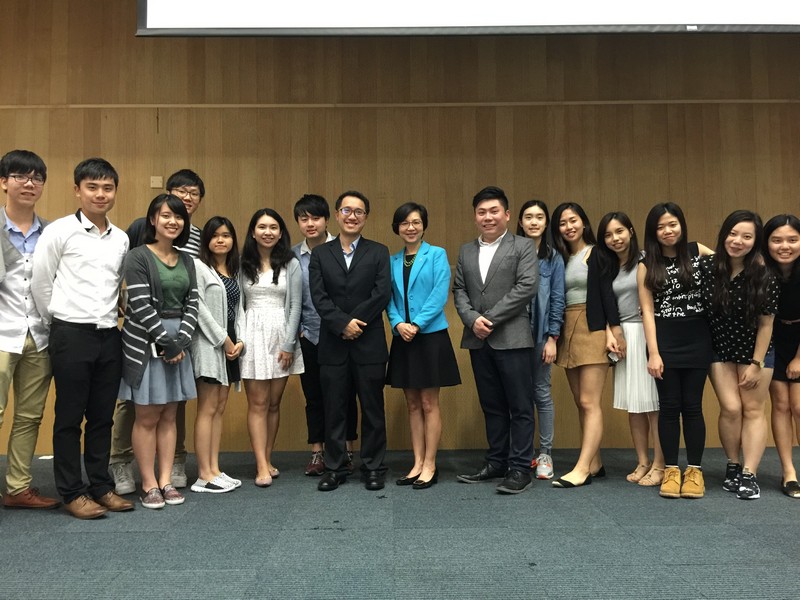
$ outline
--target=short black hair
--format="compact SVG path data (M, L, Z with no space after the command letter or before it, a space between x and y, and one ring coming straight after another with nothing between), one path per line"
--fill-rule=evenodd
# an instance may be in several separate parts
M481 202L495 199L500 201L506 211L509 209L509 202L504 192L501 188L494 186L487 186L478 192L473 198L472 203L473 209L476 209Z
M330 209L327 201L323 196L312 194L305 194L294 204L294 217L296 222L302 216L306 215L325 218L326 220L330 219Z
M181 187L188 186L194 186L198 187L201 199L205 196L205 187L202 179L193 171L189 169L181 169L170 176L167 181L166 186L167 192Z
M43 160L36 154L30 151L17 149L6 153L0 160L0 177L8 178L10 174L14 173L26 175L32 172L36 175L40 175L46 182L47 174L47 169Z
M365 207L365 211L368 215L370 211L370 206L369 201L365 195L360 192L354 190L350 190L342 193L337 199L335 203L335 211L339 209L344 198L350 196L355 197L359 199L364 203Z
M416 202L407 202L396 209L392 222L392 229L395 234L399 234L399 224L404 221L413 212L419 212L423 227L423 231L427 229L428 225L428 213L426 207Z
M74 174L74 184L79 187L81 182L88 179L93 180L111 179L117 187L119 184L119 177L117 172L113 166L106 160L102 158L94 157L83 160L75 167Z
M184 227L181 233L173 242L173 246L182 247L187 243L190 233L190 219L186 208L181 199L172 194L166 193L162 193L155 197L149 205L145 220L145 228L143 244L151 244L157 241L155 234L155 228L151 221L158 213L161 208L164 204L174 213L182 217L184 222Z

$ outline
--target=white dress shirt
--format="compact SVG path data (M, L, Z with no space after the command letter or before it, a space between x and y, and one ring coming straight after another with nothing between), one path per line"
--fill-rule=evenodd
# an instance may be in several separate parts
M508 232L507 230L493 242L488 243L483 241L481 237L478 238L479 248L479 268L482 282L485 283L492 260L502 240Z
M38 242L34 255L32 291L36 305L43 318L48 324L54 319L75 323L92 324L99 328L117 327L118 317L118 297L123 274L123 263L129 243L126 233L107 222L106 232L102 232L79 211L73 215L66 216L51 223L44 231Z

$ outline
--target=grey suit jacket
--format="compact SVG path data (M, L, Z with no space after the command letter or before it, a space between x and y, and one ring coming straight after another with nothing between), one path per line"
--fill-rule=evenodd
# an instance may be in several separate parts
M486 281L482 283L479 267L479 245L477 239L463 245L460 250L457 264L453 290L455 307L464 325L461 347L467 349L479 349L485 343L474 335L472 327L478 317L483 316L493 323L493 331L485 340L494 349L501 350L534 347L534 342L531 335L529 309L531 299L537 294L539 275L535 245L533 240L507 232L493 258L488 271Z

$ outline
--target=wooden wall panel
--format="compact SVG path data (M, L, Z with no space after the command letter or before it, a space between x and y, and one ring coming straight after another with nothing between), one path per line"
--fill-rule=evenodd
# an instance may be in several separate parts
M595 224L607 210L628 211L640 231L650 205L671 198L686 209L691 237L713 246L717 228L729 210L751 206L764 216L796 210L800 178L800 35L619 35L426 38L135 39L135 1L66 0L62 2L8 0L4 7L0 54L14 68L15 84L0 87L0 151L20 146L38 151L49 164L49 177L39 211L52 219L74 211L71 168L88 155L104 155L120 170L121 184L112 220L123 227L141 214L157 191L149 188L149 178L189 166L203 175L209 192L196 217L201 223L218 212L232 217L241 236L254 209L271 205L285 216L296 241L290 207L305 192L321 193L332 201L343 189L363 190L374 204L365 233L397 250L399 245L389 226L394 207L412 198L427 205L432 218L426 239L445 247L453 264L460 245L476 236L470 199L483 185L500 184L509 194L513 218L522 202L536 196L554 205L567 199L583 203ZM464 384L442 391L445 448L484 447L484 432L467 353L457 351ZM303 401L297 378L291 378L284 400L279 449L305 448ZM561 369L553 370L558 447L579 444L576 414ZM248 450L244 394L233 394L230 400L223 443L227 450ZM390 448L408 447L408 428L401 391L386 389ZM610 409L610 381L606 390L606 446L630 446L626 415ZM716 400L709 386L705 398L710 444L716 445ZM38 451L49 452L53 409L50 397ZM446 309L456 347L461 328L451 302ZM2 427L0 447L5 443L9 427Z

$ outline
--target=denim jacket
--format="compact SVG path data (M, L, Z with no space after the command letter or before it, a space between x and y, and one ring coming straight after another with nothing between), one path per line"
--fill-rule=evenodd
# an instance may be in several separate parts
M565 303L565 268L563 258L556 252L551 252L551 257L539 260L540 277L538 293L531 301L530 309L531 317L531 329L534 341L537 345L545 341L548 336L559 336L564 319Z

